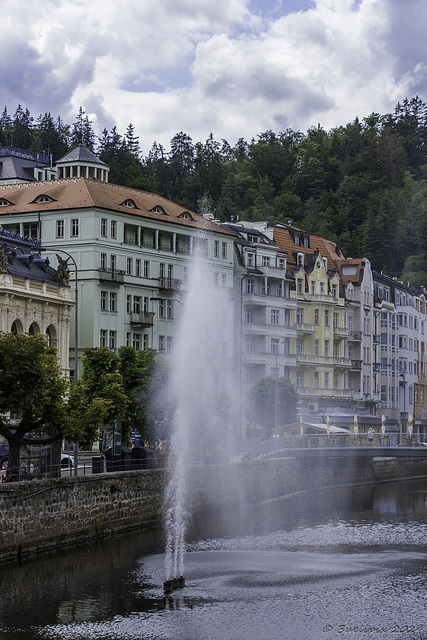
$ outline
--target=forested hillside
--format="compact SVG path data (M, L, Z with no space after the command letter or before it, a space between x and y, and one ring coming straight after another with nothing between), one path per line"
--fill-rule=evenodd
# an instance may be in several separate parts
M168 150L156 142L144 141L144 145L151 146L146 156L141 153L139 139L131 123L123 135L114 128L97 139L90 121L81 108L73 125L65 124L60 117L54 119L49 112L34 119L28 111L19 106L13 116L5 108L0 119L0 147L9 145L52 154L56 160L76 143L82 142L90 147L111 167L110 181L140 189L157 192L198 212L212 211L220 219L268 220L274 222L292 220L294 225L320 234L336 242L347 257L368 257L376 270L401 278L415 286L427 284L427 225L426 204L427 182L427 105L416 97L397 105L393 113L368 115L345 126L326 131L319 126L305 133L289 130L279 133L267 131L248 141L241 139L232 147L226 140L217 141L211 134L205 142L194 142L188 134L180 132L173 137Z

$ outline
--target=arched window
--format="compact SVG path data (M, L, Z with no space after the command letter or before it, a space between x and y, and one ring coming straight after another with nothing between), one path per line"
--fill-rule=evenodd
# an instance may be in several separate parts
M33 322L30 326L28 331L29 335L35 335L39 333L40 333L40 329L37 323L35 322Z
M11 329L11 333L15 335L19 335L23 334L23 327L21 322L17 318L12 324Z
M57 333L55 328L53 325L49 325L46 330L46 334L48 339L48 346L51 347L55 347L56 349L57 343Z

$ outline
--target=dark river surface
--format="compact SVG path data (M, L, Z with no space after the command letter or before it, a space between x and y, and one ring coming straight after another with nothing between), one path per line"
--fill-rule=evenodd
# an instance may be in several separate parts
M192 523L185 561L185 587L168 596L163 595L164 568L163 541L158 533L131 533L29 559L2 567L0 573L0 639L7 640L74 639L81 640L321 640L372 638L384 640L405 639L427 640L427 480L380 485L374 488L357 490L346 500L333 490L324 499L300 500L298 508L289 508L288 501L271 503L272 518L266 517L252 529L247 524L234 529L215 522Z

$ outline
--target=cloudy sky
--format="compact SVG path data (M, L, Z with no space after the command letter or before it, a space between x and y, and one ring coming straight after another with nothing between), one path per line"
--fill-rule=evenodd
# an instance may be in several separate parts
M248 140L266 130L282 131L287 128L304 131L320 123L326 130L374 112L391 112L398 100L416 95L427 101L427 1L421 0L15 0L0 0L2 35L0 41L0 109L5 104L12 115L18 104L28 108L33 116L48 111L72 124L81 104L98 131L116 125L121 134L132 121L145 155L155 140L167 146L175 133L184 131L196 141L205 141L210 132L234 144L240 136Z

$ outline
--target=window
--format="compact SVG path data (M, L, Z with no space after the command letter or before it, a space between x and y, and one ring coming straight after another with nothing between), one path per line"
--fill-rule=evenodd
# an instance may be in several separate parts
M253 324L254 322L254 317L253 308L251 307L246 307L246 323Z
M222 258L225 259L227 258L227 244L226 242L222 242Z
M315 309L314 312L314 322L315 326L319 326L319 309Z
M107 347L107 330L103 329L101 329L100 332L100 347Z
M333 284L332 287L332 294L333 298L337 298L338 296L338 286L337 284Z
M64 238L64 220L57 220L56 225L56 237L59 238Z
M303 372L296 371L296 386L299 387L303 387L304 385L304 376Z
M262 266L264 267L268 267L270 263L270 258L266 256L262 256Z
M110 292L109 303L109 308L110 312L116 312L117 310L117 293L115 292Z
M329 374L330 373L326 372L324 374L324 385L325 389L328 389L329 387Z
M325 326L328 327L330 326L330 317L329 310L325 310L324 314L325 322Z
M249 267L254 267L255 265L255 254L253 253L247 253L246 260L246 265Z
M23 236L26 237L33 238L37 238L38 234L38 223L34 222L35 223L24 223L23 226Z
M128 257L127 259L127 263L126 270L127 275L132 275L133 271L133 259Z
M164 279L165 277L165 265L164 263L160 263L159 268L159 277L160 279Z
M278 354L279 352L279 339L275 338L271 338L271 353L274 354Z
M323 296L325 289L325 283L323 282L318 283L320 284L320 294L322 294Z
M303 280L301 279L297 279L297 293L302 294L303 292Z
M103 253L101 253L100 258L100 266L101 270L106 270L107 266L107 255Z
M338 313L336 312L334 312L333 317L333 324L334 328L338 328L339 325L338 320Z
M173 301L169 300L167 300L166 303L166 316L168 319L172 319L173 317Z
M286 267L286 260L283 258L278 258L277 261L277 267L281 269L285 269Z
M161 299L163 300L159 300L159 317L164 318L165 316L165 300Z
M141 274L141 261L140 259L136 259L135 262L135 275L139 277Z
M319 372L315 372L314 375L314 388L319 388Z
M110 234L112 239L116 239L117 235L117 223L115 220L111 220L110 225Z
M111 255L110 258L110 268L112 272L114 272L116 268L116 257L115 255Z
M166 342L166 337L163 335L159 335L159 352L165 352Z
M77 219L72 219L71 222L71 236L73 237L77 237L79 234L79 220Z
M117 332L114 330L110 330L109 333L109 348L111 349L115 349L116 347L116 340Z
M319 339L315 339L314 348L314 354L315 356L319 356Z
M276 325L280 324L279 323L279 310L272 309L271 312L271 324Z
M132 297L131 295L127 295L126 298L126 311L127 313L131 313L132 311ZM126 345L129 346L131 345Z
M141 296L134 296L133 301L133 312L137 314L141 313L141 306L142 300Z
M107 292L105 291L101 291L100 298L100 305L101 311L107 311Z
M147 334L143 334L143 348L144 350L148 349L148 336Z
M129 332L127 332L126 335L126 346L129 347L131 346L131 342L132 334Z
M149 278L150 276L150 263L148 260L144 260L143 267L143 272L144 278Z
M133 334L132 341L132 345L134 349L139 350L140 350L141 346L141 334Z
M299 308L297 308L296 313L296 324L302 324L303 322L303 309Z
M304 351L303 350L303 339L299 338L298 338L296 342L296 354L299 355L303 355Z
M315 281L311 281L311 293L313 296L316 292L316 283Z
M173 345L173 337L171 336L167 336L166 339L166 349L167 353L172 353Z
M107 219L103 218L102 218L100 222L100 231L101 237L106 237L107 235Z
M251 294L255 293L254 292L254 281L252 278L248 278L246 281L246 293Z
M330 353L330 344L329 340L325 340L324 347L324 353L325 357L329 357Z
M219 242L220 241L216 240L214 242L214 256L215 258L219 258Z

